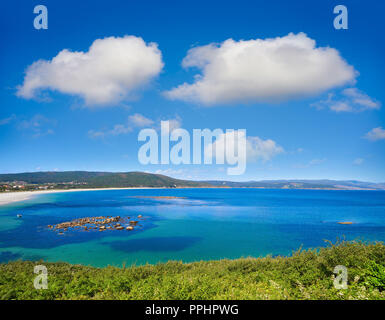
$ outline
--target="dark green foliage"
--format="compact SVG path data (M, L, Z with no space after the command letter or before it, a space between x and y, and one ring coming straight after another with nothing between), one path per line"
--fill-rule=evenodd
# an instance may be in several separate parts
M198 182L175 179L163 175L138 172L123 172L119 173L101 172L73 171L66 172L37 172L29 173L7 174L0 174L0 182L6 183L4 182L22 181L31 184L47 184L49 183L62 185L73 182L80 183L71 185L71 188L83 188L87 187L96 188L101 188L138 187L179 187L183 186L188 187L199 187L210 186L207 184Z
M381 243L343 242L315 250L298 250L289 257L246 258L234 260L206 261L184 264L180 262L172 261L162 264L118 268L114 267L98 268L63 263L27 262L18 261L0 265L0 299L7 299L385 299L385 245ZM33 269L36 264L45 264L48 269L48 290L36 290L33 286L34 273ZM348 290L336 290L333 285L334 276L333 272L335 265L345 265L348 270Z
M378 264L374 261L370 261L370 262L367 267L367 279L369 285L382 291L385 290L385 267L384 265Z

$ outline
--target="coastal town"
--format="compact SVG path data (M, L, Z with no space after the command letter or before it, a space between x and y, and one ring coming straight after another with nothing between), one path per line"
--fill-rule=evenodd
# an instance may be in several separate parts
M36 183L30 183L23 181L0 181L0 192L5 192L28 191L50 190L65 189L72 189L86 186L88 182L83 182L73 181L69 182L51 183L38 184Z

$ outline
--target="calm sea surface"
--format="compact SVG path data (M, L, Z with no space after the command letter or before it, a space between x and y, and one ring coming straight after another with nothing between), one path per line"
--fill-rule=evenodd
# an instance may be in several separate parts
M18 259L31 260L61 261L96 266L155 263L170 260L181 260L185 262L214 259L272 255L288 255L301 246L306 248L326 245L324 239L334 241L338 238L385 241L385 191L341 191L242 189L148 189L144 190L119 190L74 192L38 195L29 200L0 207L0 263ZM46 227L50 225L82 217L103 216L129 216L134 218L140 214L146 218L135 231L68 231L61 236ZM150 198L154 196L166 196L181 197L177 199ZM353 225L341 225L336 222L351 221ZM15 217L20 213L22 218Z

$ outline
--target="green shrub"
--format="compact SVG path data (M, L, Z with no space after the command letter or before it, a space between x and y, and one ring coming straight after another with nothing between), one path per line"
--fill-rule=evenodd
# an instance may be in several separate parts
M175 261L154 265L135 266L120 268L113 267L99 268L61 263L18 261L0 265L0 299L6 300L15 299L385 299L385 245L381 243L367 243L356 241L351 242L341 241L327 247L309 250L298 250L288 257L243 258L234 260L206 261L184 263ZM36 290L33 285L34 274L33 269L36 264L44 264L48 270L48 290ZM338 291L333 285L335 265L345 265L348 270L348 289Z
M367 280L369 285L380 290L381 291L385 290L385 266L379 264L374 261L370 261L370 262L367 266Z

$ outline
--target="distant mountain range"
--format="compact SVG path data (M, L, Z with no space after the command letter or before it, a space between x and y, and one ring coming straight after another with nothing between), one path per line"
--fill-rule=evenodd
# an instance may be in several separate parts
M357 190L363 189L376 190L385 190L385 183L375 183L352 180L343 181L331 180L271 180L240 182L224 181L219 180L203 181L193 181L177 179L162 175L140 172L104 172L70 171L58 172L37 172L6 174L0 174L0 185L12 184L45 185L50 184L56 187L87 188L103 188L138 187L166 187L170 188L185 187L222 187L245 188L267 188L290 189L334 189Z
M223 181L216 180L212 181L205 181L205 183L208 183L213 186L224 186L236 188L268 188L291 189L334 189L357 190L365 189L374 190L385 190L385 183L377 183L365 182L353 180L342 181L334 180L269 180L255 181L241 182Z

